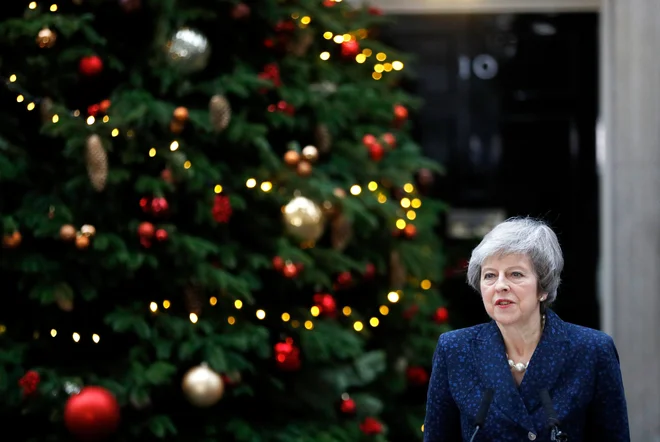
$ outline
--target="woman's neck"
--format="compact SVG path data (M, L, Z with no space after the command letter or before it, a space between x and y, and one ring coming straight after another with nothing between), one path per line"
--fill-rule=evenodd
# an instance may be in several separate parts
M505 326L498 324L503 337L508 357L516 361L529 361L536 348L541 337L542 331L541 316L540 313L534 316L525 324L518 324Z

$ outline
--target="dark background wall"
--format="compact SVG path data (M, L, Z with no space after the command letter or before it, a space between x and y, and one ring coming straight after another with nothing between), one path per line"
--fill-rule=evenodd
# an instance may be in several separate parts
M528 215L543 218L555 229L563 247L566 265L555 309L565 320L595 328L599 327L597 294L598 226L598 197L596 157L598 23L597 14L502 14L494 15L477 15L397 16L396 24L385 30L385 39L396 47L416 55L416 61L407 67L415 72L415 78L402 86L423 97L425 105L414 118L415 132L427 155L441 162L447 169L447 174L436 178L432 193L448 202L452 208L443 219L441 231L445 239L450 266L443 288L453 310L453 326L462 327L487 320L480 297L465 285L464 262L489 225L509 216Z

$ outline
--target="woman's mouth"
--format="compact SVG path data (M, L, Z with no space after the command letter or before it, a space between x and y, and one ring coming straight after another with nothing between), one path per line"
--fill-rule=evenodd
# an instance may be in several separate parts
M514 303L510 301L504 300L497 300L495 304L496 307L504 309L514 305Z

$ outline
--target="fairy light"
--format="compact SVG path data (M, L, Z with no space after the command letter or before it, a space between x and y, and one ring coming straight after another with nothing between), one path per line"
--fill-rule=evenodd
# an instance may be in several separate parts
M93 334L92 339L94 343L99 343L100 339L100 336L97 334Z
M405 220L401 219L398 219L396 222L396 227L401 230L403 230L406 226L407 225Z
M41 334L37 331L36 331L34 332L33 333L33 339L39 339L40 335ZM4 333L3 332L0 326L0 334Z
M189 316L190 322L194 324L198 322L198 315L195 313L190 313Z
M357 54L355 58L357 63L363 64L366 60L366 56L363 54Z
M170 301L168 300L164 300L163 303L163 307L164 309L168 309L171 305Z
M4 334L5 333L7 329L5 325L4 324L0 324L0 334Z
M291 322L291 326L294 328L298 328L300 326L300 322L298 320L294 320Z
M377 54L376 57L377 60L382 62L382 61L386 60L387 56L385 53L381 52Z
M268 181L266 181L261 183L260 187L263 192L269 192L273 187L272 183Z
M249 178L246 182L246 187L250 188L254 188L256 185L256 180L253 178Z
M51 329L50 333L51 337L56 337L57 335L57 333L56 329Z
M190 169L192 164L191 163L188 159L187 161L185 161L183 165L184 169Z
M309 25L311 22L311 17L307 16L305 16L300 19L301 24L305 25Z
M384 66L381 64L378 64L374 65L374 71L377 73L382 73L384 69Z
M370 57L372 54L373 53L371 49L367 48L364 48L362 52L366 57Z
M87 124L89 125L93 125L95 121L95 120L94 116L89 116L86 121Z
M283 313L282 312L281 318L283 322L288 322L290 320L290 316L289 313L285 313L287 312Z
M79 110L75 110L73 113L74 118L75 117L79 117L80 116L80 112Z
M432 285L430 280L426 279L422 281L421 280L420 287L424 290L428 290L430 289Z
M372 78L375 80L379 80L382 79L382 74L378 72L373 72L372 74Z
M170 151L174 152L175 151L179 148L179 144L178 141L174 140L170 145Z
M151 147L153 148L150 148L149 152L149 156L151 157L155 157L156 156L156 152L157 152L155 148Z
M211 306L215 306L216 305L218 301L217 297L213 296L209 298L209 303Z
M73 339L76 343L80 341L80 335L78 333L74 332L72 336Z
M412 200L411 204L413 208L417 209L421 207L422 203L420 199L418 198L416 198Z
M320 59L325 61L329 59L330 57L330 53L326 51L320 53L319 58L320 56Z
M360 186L356 184L352 186L351 185L350 192L352 195L356 196L360 194L362 190Z
M379 312L384 316L385 316L389 314L389 307L385 305L381 305L379 309Z
M214 191L217 195L218 194L222 193L223 189L223 188L220 184L216 184L214 187Z
M53 123L57 123L59 120L59 116L56 114L55 113L52 117L52 121Z
M384 71L387 72L391 72L393 68L391 63L384 63L383 66Z
M119 134L119 130L116 128L114 128L111 133L112 138L113 137L117 137Z
M59 7L55 4L52 4L50 7L50 11L52 12L56 12L58 8Z
M29 3L28 7L32 10L36 9L37 5L38 4L34 1L33 1Z
M149 307L152 312L156 312L158 308L158 306L156 302L151 302L149 306Z
M330 40L332 39L334 34L332 32L328 31L327 31L325 32L324 32L323 36L326 40Z
M376 327L378 326L380 322L378 318L374 317L372 317L369 322L372 327Z
M343 41L350 41L354 38L349 34L344 34L343 37Z
M236 321L234 317L233 316L229 316L227 319L229 324L232 325L234 325Z
M374 191L378 189L378 184L374 181L372 181L368 183L368 189L373 192Z
M18 95L16 99L17 102L20 103L24 101L24 96L22 95Z
M257 309L256 315L258 319L263 320L266 316L266 312L264 310L260 309L258 311Z
M382 204L386 202L387 201L387 197L384 193L380 192L377 198L378 202Z
M316 317L319 316L320 312L320 308L318 306L315 306L311 307L310 311L312 315L312 316Z
M241 309L243 305L243 302L240 300L235 300L234 305L236 309Z
M11 76L10 74L9 81L13 83L14 82L16 82L17 78L18 77L14 74L12 74Z
M32 102L27 105L27 110L30 111L34 110L35 108L35 104L36 103Z
M362 322L360 321L356 321L353 325L354 329L359 332L363 330L364 327Z
M344 42L344 37L341 35L335 35L333 39L334 42L338 44L340 44Z
M110 120L109 116L105 115L102 119L103 123L108 123Z
M312 321L308 320L306 322L305 320L304 326L307 330L311 330L313 329L313 325Z
M402 62L398 61L393 61L392 64L392 66L395 71L399 71L403 69L404 68L404 64Z
M413 210L408 210L406 213L406 217L410 220L412 220L416 219L416 212Z
M344 308L343 306L342 313L346 316L350 316L352 312L352 311L351 307L347 306L345 306Z
M414 190L414 186L412 184L408 183L406 183L403 187L404 191L408 193L412 193Z
M400 299L400 297L398 293L394 291L390 291L387 296L388 300L392 303L397 303Z

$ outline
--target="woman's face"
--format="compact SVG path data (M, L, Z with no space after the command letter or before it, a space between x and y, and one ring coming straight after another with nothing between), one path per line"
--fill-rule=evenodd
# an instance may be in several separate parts
M481 271L480 289L485 308L489 316L502 325L523 325L538 317L540 298L548 294L538 292L538 284L536 276L533 271L531 260L527 256L518 254L511 254L502 256L493 256L484 261Z

